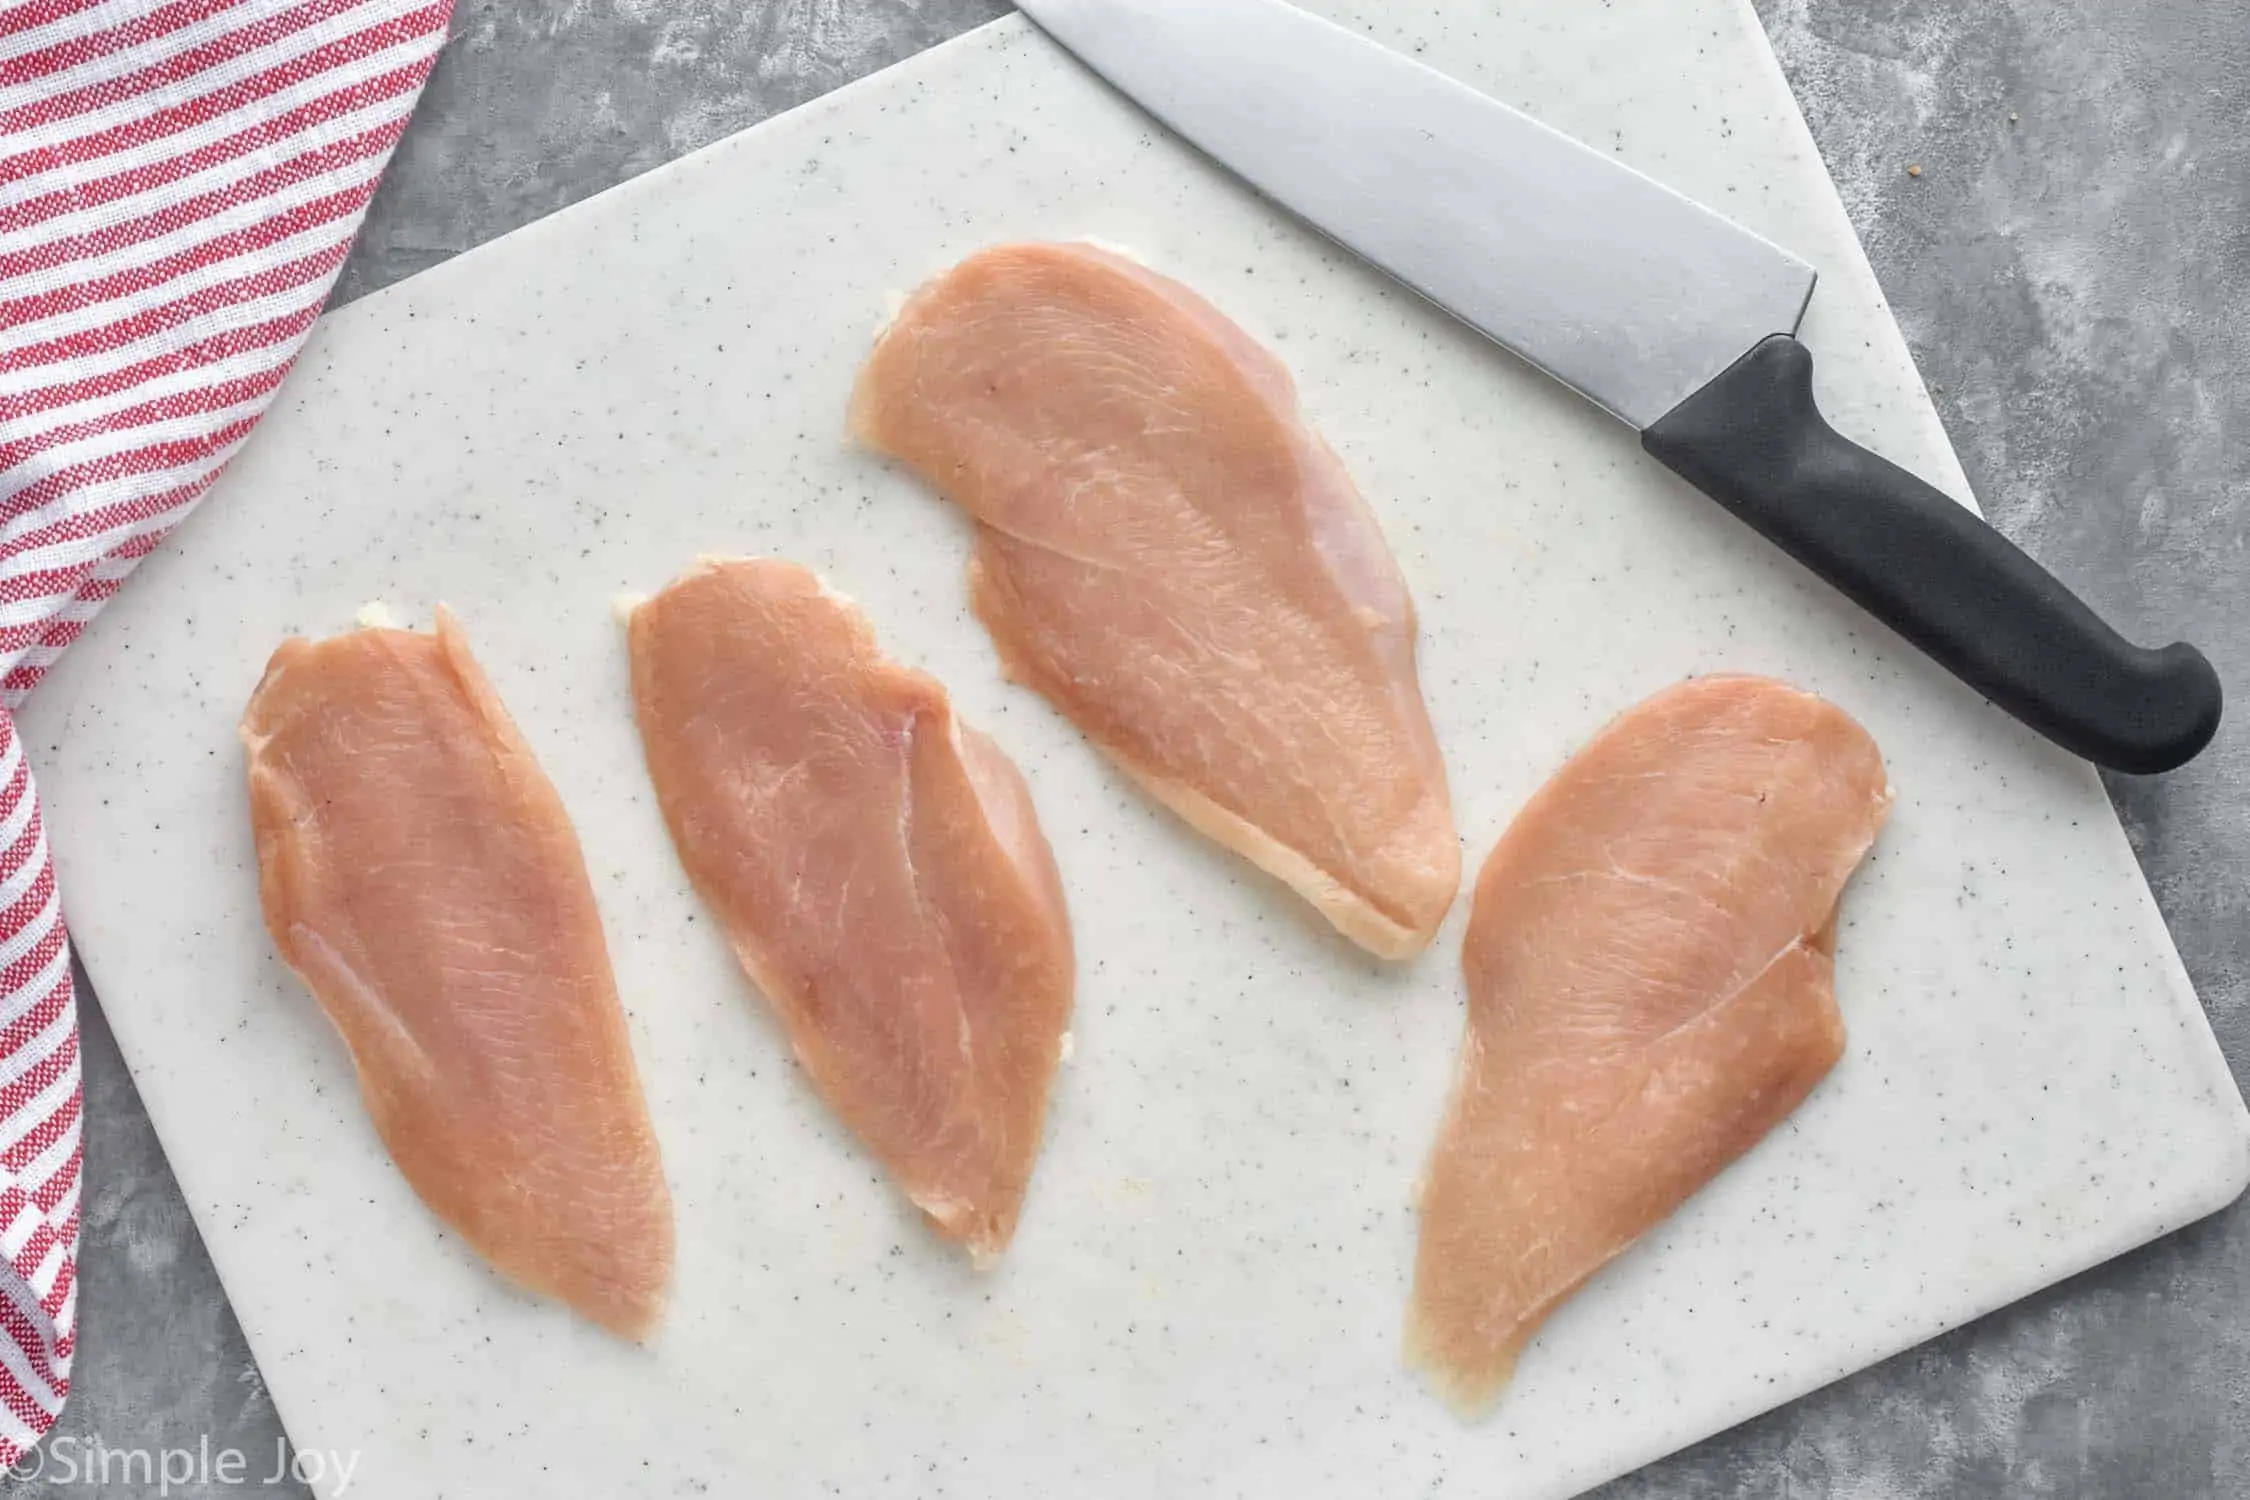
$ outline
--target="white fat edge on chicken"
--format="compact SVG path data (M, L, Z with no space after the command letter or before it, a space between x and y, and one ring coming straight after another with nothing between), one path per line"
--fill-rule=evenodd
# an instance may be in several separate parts
M912 300L910 293L891 287L883 293L883 311L873 330L871 343L879 344L888 335Z
M814 571L814 578L823 598L860 617L871 619L856 598L836 588L824 574Z
M871 342L879 344L890 332L913 299L913 293L889 287L883 294L883 309L873 328ZM1077 242L1120 258L1146 269L1154 269L1148 258L1131 247L1096 236L1088 235L1078 237Z
M1147 257L1131 247L1096 236L1088 235L1080 237L1078 242L1130 262L1145 269L1155 269Z
M777 560L764 557L706 553L697 556L692 567L673 581L676 585L703 573L732 565ZM629 625L634 614L655 596L639 591L624 591L611 596L611 611L620 625ZM830 601L858 613L864 613L856 600L835 587L825 576L815 571L814 578L823 596Z
M397 618L386 602L378 599L369 601L361 606L354 616L354 622L360 629L379 630L402 629Z

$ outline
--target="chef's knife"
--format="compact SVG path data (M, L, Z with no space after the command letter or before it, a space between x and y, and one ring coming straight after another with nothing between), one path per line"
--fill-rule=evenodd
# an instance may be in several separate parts
M1963 506L1830 428L1813 404L1811 354L1795 335L1817 279L1807 263L1612 159L1367 38L1278 0L1019 0L1034 22L1114 86L1269 197L1400 282L1635 427L1647 451L1906 637L1996 704L2067 749L2116 770L2157 773L2186 763L2211 741L2222 713L2222 687L2207 659L2185 643L2153 651L2127 642L2043 568Z

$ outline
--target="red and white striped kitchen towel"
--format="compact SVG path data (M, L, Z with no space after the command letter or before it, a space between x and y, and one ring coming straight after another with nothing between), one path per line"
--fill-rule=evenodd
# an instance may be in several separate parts
M32 779L9 715L130 572L194 506L265 410L317 317L447 31L450 0L0 0L0 1468L11 1464L49 1429L68 1389L74 1334L82 1150L77 1026L67 943Z

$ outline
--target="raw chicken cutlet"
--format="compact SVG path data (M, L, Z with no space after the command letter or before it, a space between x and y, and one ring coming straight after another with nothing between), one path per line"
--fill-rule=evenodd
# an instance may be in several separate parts
M1406 957L1427 946L1458 892L1460 854L1442 765L1417 679L1415 609L1377 525L1337 458L1301 419L1291 378L1275 358L1193 292L1126 259L1086 245L1020 245L984 251L919 291L889 329L860 376L851 419L859 440L897 458L978 520L971 595L1010 676L1045 695L1138 783L1197 828L1291 885L1352 940L1384 957Z
M1477 884L1464 957L1470 1014L1452 1102L1426 1176L1407 1353L1466 1412L1495 1401L1539 1323L1598 1270L1764 1136L1805 1098L1840 1057L1845 1035L1832 987L1838 898L1884 824L1891 798L1879 750L1858 724L1826 702L1773 681L1734 677L1699 680L1663 693L1613 723L1536 794L1493 852Z
M990 740L958 723L941 684L884 657L864 616L807 570L781 561L708 562L635 610L629 622L633 685L648 767L687 875L723 923L741 963L780 1016L798 1058L818 1090L940 1232L988 1264L1011 1242L1042 1135L1048 1095L1072 1005L1076 966L1060 880L1021 774Z
M370 628L316 643L291 639L275 653L242 721L265 918L280 955L306 982L348 1045L368 1110L393 1159L423 1201L507 1278L631 1339L647 1336L662 1313L673 1264L673 1214L584 860L567 812L476 662L456 621L441 608L434 635Z

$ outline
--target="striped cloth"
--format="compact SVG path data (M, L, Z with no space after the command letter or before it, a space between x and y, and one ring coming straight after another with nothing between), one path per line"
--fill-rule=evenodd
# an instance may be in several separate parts
M0 1468L11 1464L50 1428L68 1391L75 1322L82 1102L69 950L33 784L10 714L132 570L194 506L264 412L318 315L446 33L450 0L0 0Z

